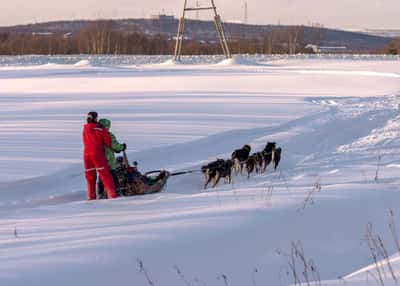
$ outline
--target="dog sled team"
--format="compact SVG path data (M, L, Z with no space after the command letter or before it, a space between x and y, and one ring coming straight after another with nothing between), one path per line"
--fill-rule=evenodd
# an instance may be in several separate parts
M232 181L232 171L234 171L236 175L241 174L242 176L244 168L247 172L247 177L250 178L250 175L255 171L256 173L265 172L268 166L272 165L275 171L276 170L281 159L282 148L276 148L276 142L268 142L262 151L251 154L251 146L245 145L240 149L236 150L232 153L231 158L227 160L219 159L202 167L202 171L205 178L204 190L213 180L213 187L216 187L222 177L226 183L230 184Z
M138 171L136 162L130 166L125 153L128 145L119 143L115 135L110 131L111 125L111 121L107 119L102 119L98 120L98 116L97 112L89 112L87 116L87 122L84 126L83 131L83 138L84 152L83 157L84 161L85 175L87 186L87 200L104 199L113 199L122 196L126 196L141 195L158 192L164 187L169 176L169 172L161 171L156 174L148 174L143 175ZM114 153L120 153L123 152L124 156L116 158ZM97 183L97 175L100 177Z
M119 143L115 135L110 131L111 125L111 121L107 119L102 119L98 120L98 113L93 111L88 113L82 134L84 149L83 157L84 161L85 175L87 186L87 200L104 199L113 199L122 196L129 196L150 194L162 191L167 182L168 178L175 175L189 173L192 171L172 174L166 171L157 171L145 174L139 172L136 161L130 166L125 152L128 146L124 143ZM251 151L251 147L246 145L232 153L231 159L227 160L219 159L202 167L201 170L205 177L205 190L212 180L215 188L222 177L227 184L232 182L232 172L241 175L246 168L248 179L253 172L265 172L267 167L272 164L275 170L277 168L281 157L282 148L276 148L276 143L269 142L262 151L250 155ZM123 152L123 156L116 158L115 154Z

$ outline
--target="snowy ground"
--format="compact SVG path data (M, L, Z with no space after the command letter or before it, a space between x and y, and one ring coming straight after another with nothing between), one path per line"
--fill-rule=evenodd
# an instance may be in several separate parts
M343 281L333 281L341 276L348 285L378 285L373 277L379 277L376 267L362 268L373 263L365 236L366 225L371 221L374 233L381 236L395 272L400 271L395 242L389 225L400 221L399 200L400 136L400 67L398 59L278 58L268 62L260 58L242 58L215 64L124 64L96 64L84 60L74 64L16 65L0 66L0 182L0 285L149 285L146 276L157 285L239 285L289 285L295 282L290 266L291 243L302 244L306 257L312 259L324 284L341 285ZM227 157L236 148L248 142L257 151L268 141L276 141L284 149L282 164L278 172L255 175L251 180L235 176L233 186L220 185L218 189L201 192L202 179L199 174L171 178L165 193L137 198L125 198L112 201L86 202L81 161L81 126L88 110L95 110L113 121L113 130L130 148L129 158L138 160L143 171L164 168L170 170L197 169L204 163L219 157ZM384 272L388 286L392 278L387 266ZM144 262L145 273L140 271L138 259Z

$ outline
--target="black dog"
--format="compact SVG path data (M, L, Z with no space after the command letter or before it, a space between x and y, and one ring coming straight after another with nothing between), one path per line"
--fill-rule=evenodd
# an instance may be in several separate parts
M264 163L264 159L263 154L262 152L258 152L252 155L254 156L256 163L256 172L259 173L262 169Z
M204 189L206 189L209 183L213 180L213 188L217 187L216 186L219 182L220 178L224 178L225 183L229 183L229 185L232 181L232 173L233 161L229 160L217 159L217 161L212 162L202 167L201 169L203 173L205 178L205 182Z
M246 162L246 167L248 180L250 177L251 173L253 173L256 168L257 164L257 162L255 154L254 154L248 158Z
M269 164L273 161L274 153L276 147L276 143L274 142L268 142L266 146L262 152L263 158L263 172L265 172Z
M262 169L263 163L263 157L262 152L258 152L251 155L246 162L246 168L248 176L249 179L252 172L256 171L256 173L260 173L258 172Z
M231 160L225 160L225 163L222 169L220 170L219 171L219 176L223 178L224 178L225 185L226 184L231 184L232 182L232 175L233 161Z
M275 149L273 158L274 164L274 169L276 170L280 162L281 158L282 149L280 148L276 148L278 149Z
M242 149L235 150L232 154L232 156L231 157L234 164L234 168L237 175L240 171L241 175L242 173L244 162L246 162L249 157L251 150L251 146L247 145L244 145Z

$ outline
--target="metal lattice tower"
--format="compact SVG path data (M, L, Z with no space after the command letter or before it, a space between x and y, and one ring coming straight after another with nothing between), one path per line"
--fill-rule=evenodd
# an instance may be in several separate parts
M198 12L208 10L212 10L214 13L214 20L216 28L220 42L221 47L224 55L227 59L232 57L228 43L226 39L220 15L217 13L217 9L214 0L210 0L211 6L207 7L199 7L198 3L195 7L188 7L188 0L184 0L184 6L182 16L179 20L178 30L176 38L175 55L175 60L178 61L181 59L182 45L184 37L185 19L187 11L188 12L194 11Z

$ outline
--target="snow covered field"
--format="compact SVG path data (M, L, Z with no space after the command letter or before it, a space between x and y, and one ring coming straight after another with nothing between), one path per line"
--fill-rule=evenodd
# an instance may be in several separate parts
M195 59L184 64L174 64L161 58L133 63L126 58L52 59L24 59L0 58L0 219L0 285L220 285L288 285L296 283L290 268L292 244L302 245L307 259L312 259L324 284L378 285L376 266L354 272L374 263L365 236L367 223L372 223L374 234L380 235L389 255L394 254L391 265L400 275L400 265L392 232L393 225L400 224L399 195L400 149L400 62L398 58L349 57L342 58L278 57L274 58L244 57L218 63L217 58ZM202 164L215 159L229 157L233 150L249 142L257 152L269 141L276 141L283 149L283 161L278 171L255 175L249 180L244 177L234 177L234 186L220 184L217 190L201 191L203 180L199 174L171 178L165 193L110 201L86 202L81 156L81 129L86 113L92 109L113 121L112 129L120 140L128 144L130 158L138 161L142 171L163 168L174 171L199 168ZM297 260L296 268L301 281L306 282L302 273L301 262ZM387 266L385 286L394 281ZM310 281L316 272L310 271ZM340 276L345 280L335 281Z

